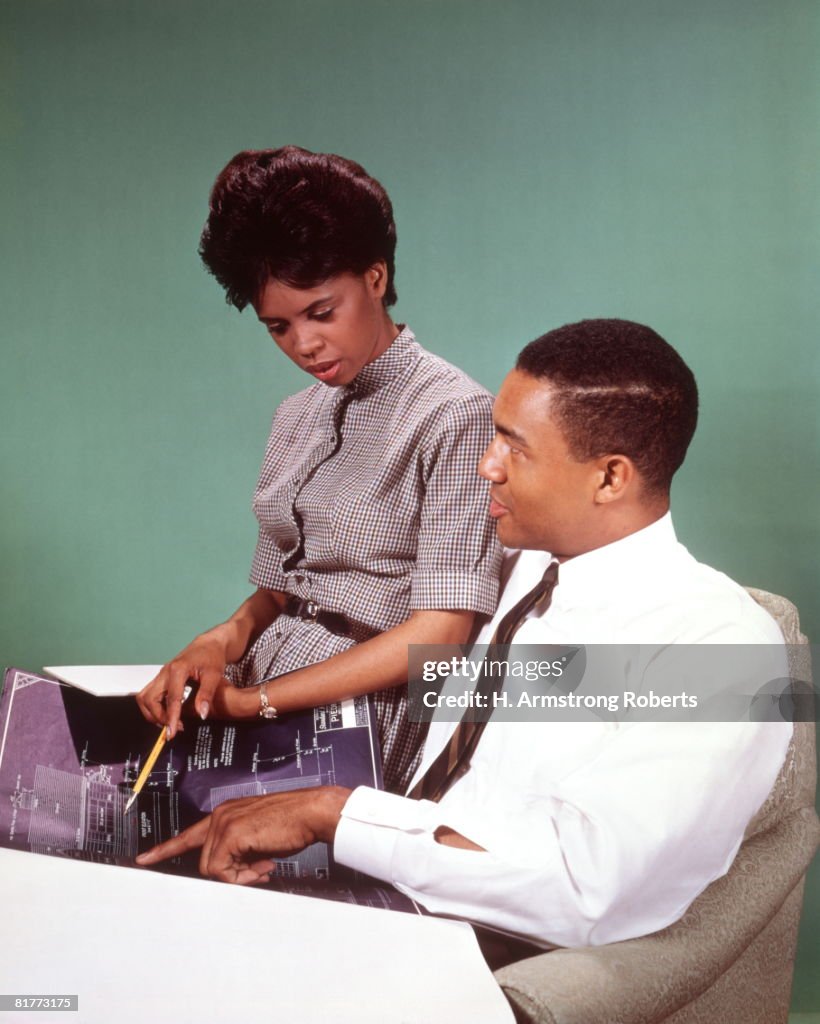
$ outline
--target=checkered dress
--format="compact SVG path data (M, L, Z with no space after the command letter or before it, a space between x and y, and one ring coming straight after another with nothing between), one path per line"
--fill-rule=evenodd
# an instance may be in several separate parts
M354 624L353 637L338 636L318 623L282 614L228 673L240 685L248 685L321 661L374 634L401 624L414 609L463 609L491 615L496 606L500 553L487 512L486 484L476 475L477 462L492 436L491 395L459 370L421 348L405 327L386 352L365 367L347 388L331 388L319 383L285 400L276 412L253 502L260 532L249 578L254 585L312 600L323 610L341 614ZM410 780L417 762L424 728L406 720L406 686L375 693L386 788L398 791Z

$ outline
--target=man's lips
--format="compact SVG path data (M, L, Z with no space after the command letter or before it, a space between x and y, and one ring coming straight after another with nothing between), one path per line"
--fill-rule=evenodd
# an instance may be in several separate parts
M495 498L492 494L490 497L489 514L491 518L498 518L509 512L509 509Z
M306 371L320 380L326 382L335 377L339 370L340 366L340 360L333 360L331 361L325 361L317 363L304 367Z

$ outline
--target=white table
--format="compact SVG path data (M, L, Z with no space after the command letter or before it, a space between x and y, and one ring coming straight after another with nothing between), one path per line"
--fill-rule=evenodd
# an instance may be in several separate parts
M38 1011L30 1015L0 1011L0 1021L69 1024L260 1024L268 1020L280 1024L392 1024L512 1024L512 1012L482 958L471 929L463 923L244 888L206 881L0 849L0 994L56 995L79 994L79 1012Z

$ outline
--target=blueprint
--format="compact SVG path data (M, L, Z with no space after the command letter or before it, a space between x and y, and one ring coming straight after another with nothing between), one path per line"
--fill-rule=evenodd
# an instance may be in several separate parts
M185 730L164 748L135 804L125 813L129 792L157 735L157 727L145 722L132 697L97 697L63 682L15 669L7 670L0 702L0 845L69 858L132 866L136 855L193 824L227 799L331 784L352 787L363 784L381 788L381 774L372 707L366 696L281 717L278 721L227 722L186 720ZM277 860L269 885L278 890L391 909L417 911L414 903L394 890L334 863L329 846L317 843L293 857ZM166 872L198 876L198 855L192 853L160 866Z

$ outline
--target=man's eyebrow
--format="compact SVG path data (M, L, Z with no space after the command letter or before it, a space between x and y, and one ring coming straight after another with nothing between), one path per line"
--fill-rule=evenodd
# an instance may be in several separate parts
M526 438L514 429L496 421L495 422L495 431L503 436L513 443L528 447L528 443Z
M333 295L328 295L316 299L298 313L299 316L312 312L317 307L322 306L333 301ZM258 316L259 321L263 323L284 323L288 321L283 317L266 317Z

